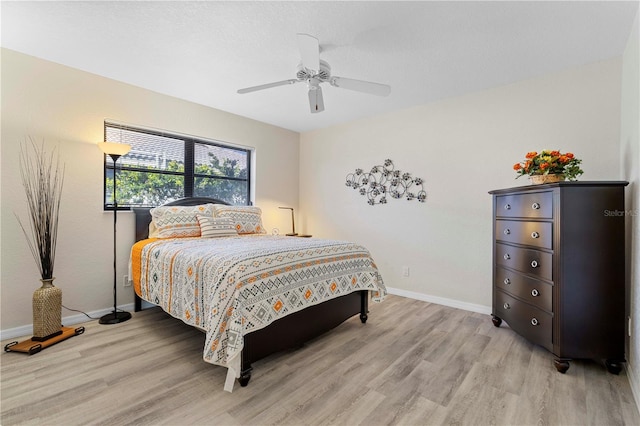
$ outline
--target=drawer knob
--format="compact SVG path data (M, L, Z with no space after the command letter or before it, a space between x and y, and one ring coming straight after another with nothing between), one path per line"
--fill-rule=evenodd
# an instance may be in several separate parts
M539 322L535 317L531 319L531 323L533 326L537 326L539 323Z
M537 261L536 260L532 260L534 261L531 261L531 267L533 268L537 268L539 265Z
M505 235L509 235L510 233L510 229L506 228L508 229L506 229L503 231Z
M533 297L537 297L539 295L539 291L537 289L533 289L531 292L531 294Z
M511 205L509 204L505 204L504 207L505 210L509 210L511 209Z
M539 238L540 236L540 234L536 231L535 231L531 233L531 237L535 239Z
M503 308L504 306L505 311L506 310L510 309L510 305L508 303L504 303Z
M505 260L509 260L510 259L510 255L507 253L505 254L503 255L505 256L503 256Z
M503 282L504 282L505 285L510 285L511 283L510 279L509 278L505 278Z
M536 210L540 209L540 204L536 202L534 202L531 207L532 207L532 209Z

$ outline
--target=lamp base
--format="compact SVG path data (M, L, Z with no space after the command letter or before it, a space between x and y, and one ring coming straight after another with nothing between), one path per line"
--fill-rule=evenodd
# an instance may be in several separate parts
M286 236L296 236L299 234L295 233L287 233Z
M119 323L124 322L132 318L132 314L128 312L124 312L116 311L118 312L113 312L105 315L100 318L99 323L102 324L115 324Z

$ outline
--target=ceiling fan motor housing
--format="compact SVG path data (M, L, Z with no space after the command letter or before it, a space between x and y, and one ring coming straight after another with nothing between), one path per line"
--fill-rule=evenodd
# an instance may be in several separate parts
M302 63L298 64L297 71L296 75L298 80L303 81L307 81L311 79L316 79L322 82L330 81L329 80L331 77L331 67L326 61L320 60L320 70L311 70L304 67Z

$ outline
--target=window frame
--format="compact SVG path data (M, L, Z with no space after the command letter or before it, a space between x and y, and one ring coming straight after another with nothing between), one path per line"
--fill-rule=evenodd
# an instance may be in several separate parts
M246 147L220 141L186 135L174 132L152 129L104 120L104 141L107 142L107 128L112 128L181 140L184 144L184 172L158 170L132 166L124 166L118 162L117 169L145 173L150 173L166 175L183 176L184 182L184 197L192 197L195 186L195 181L198 177L210 179L241 182L246 182L247 191L246 195L247 205L252 205L252 186L253 148ZM246 153L247 171L246 178L210 175L195 172L195 148L196 144L220 147ZM107 154L103 154L103 211L114 211L114 204L107 201L107 172L112 171L115 179L116 174L114 162L109 163ZM121 205L118 200L118 210L129 211L133 208L154 206L141 206Z

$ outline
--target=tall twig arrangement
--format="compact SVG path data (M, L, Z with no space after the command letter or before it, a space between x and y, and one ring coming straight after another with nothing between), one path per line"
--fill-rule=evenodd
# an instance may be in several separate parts
M30 217L29 226L31 232L27 231L20 218L16 217L27 239L29 247L39 269L42 279L52 279L55 257L60 203L64 177L64 166L60 167L59 157L54 149L49 156L45 151L43 142L39 147L31 137L28 143L21 145L20 156L20 167L21 177L27 200Z

